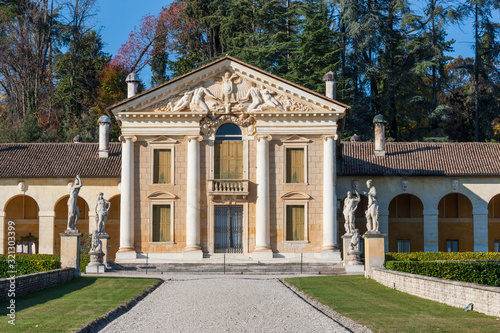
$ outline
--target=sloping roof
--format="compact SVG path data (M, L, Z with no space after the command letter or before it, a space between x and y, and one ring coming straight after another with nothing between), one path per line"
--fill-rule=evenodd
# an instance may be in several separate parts
M156 90L161 89L166 86L170 85L184 78L192 75L203 70L204 69L226 60L234 61L234 62L252 69L264 75L269 76L284 83L295 87L315 96L326 100L334 103L342 107L346 108L346 110L350 110L350 106L306 88L292 82L270 73L252 65L246 63L228 55L226 55L209 63L184 74L167 81L157 86L151 88L135 95L135 96L125 99L112 105L107 108L107 110L111 110L121 105L129 102Z
M120 177L121 171L121 143L110 143L109 158L98 158L98 143L8 143L6 144L0 144L0 178L34 178L73 177L79 175L86 178L99 178L108 177L113 178Z
M374 142L342 142L341 147L341 175L356 175L379 176L385 175L400 176L500 176L500 144L488 143L425 143L421 142L405 143L396 143L392 142L386 143L386 157L374 157Z

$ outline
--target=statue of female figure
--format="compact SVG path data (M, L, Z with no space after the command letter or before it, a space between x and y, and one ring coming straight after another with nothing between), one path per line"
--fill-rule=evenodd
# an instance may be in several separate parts
M379 230L378 214L379 210L379 205L375 195L377 195L375 187L372 182L372 180L367 180L366 184L369 190L368 192L363 193L368 196L368 207L365 213L366 218L367 222L367 232L378 232Z
M109 214L109 210L111 206L111 203L107 200L103 198L103 194L102 192L98 194L98 196L97 201L95 206L96 222L96 230L97 230L99 234L105 234L105 224L108 218Z
M80 189L83 185L79 175L76 175L75 181L73 185L70 189L70 193L69 198L67 203L68 205L68 221L67 230L76 230L76 228L79 217L80 212L77 203L78 196Z
M344 206L343 213L345 222L345 226L344 224L346 234L350 234L354 231L355 213L356 209L361 199L357 191L354 189L354 194L350 191L347 192L347 196L344 200Z

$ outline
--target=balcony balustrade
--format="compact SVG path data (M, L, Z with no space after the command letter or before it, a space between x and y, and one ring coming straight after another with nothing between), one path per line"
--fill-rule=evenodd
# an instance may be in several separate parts
M244 196L248 195L248 180L233 180L217 179L209 180L208 194L213 195L240 195Z

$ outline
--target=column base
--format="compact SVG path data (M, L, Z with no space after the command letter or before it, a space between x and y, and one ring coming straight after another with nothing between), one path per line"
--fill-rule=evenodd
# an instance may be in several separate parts
M327 260L330 261L342 261L341 254L339 250L335 250L337 251L322 251L321 254L321 259Z
M189 249L187 248L184 249L183 255L183 259L192 260L199 260L203 259L203 250L202 252L201 248L197 249L191 249L191 246Z
M252 258L255 260L269 260L273 259L273 252L271 248L269 247L256 247L253 252L252 254Z
M129 247L121 247L116 254L115 259L116 260L120 260L135 259L137 258L137 254L135 250L135 248Z

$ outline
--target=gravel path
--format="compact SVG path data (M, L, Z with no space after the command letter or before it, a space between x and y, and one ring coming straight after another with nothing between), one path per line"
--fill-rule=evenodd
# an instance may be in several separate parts
M275 278L255 276L249 277L223 276L174 276L129 311L106 326L101 332L244 332L353 332L339 322L329 318L299 297Z

